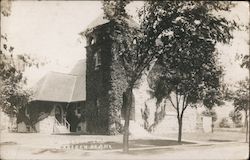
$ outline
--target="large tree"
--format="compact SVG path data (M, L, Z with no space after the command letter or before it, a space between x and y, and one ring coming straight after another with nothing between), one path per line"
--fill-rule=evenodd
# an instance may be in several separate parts
M129 1L120 1L103 1L103 8L107 19L114 22L112 32L110 35L116 45L114 45L118 54L118 58L123 66L127 79L128 84L126 89L124 105L126 109L124 131L123 141L124 145L124 151L128 152L129 121L132 97L132 91L141 77L145 70L150 68L151 64L158 58L158 63L162 63L166 69L163 77L169 76L168 80L172 83L171 87L168 85L168 93L172 92L176 93L177 105L174 107L179 110L178 118L181 125L184 110L191 103L195 103L203 96L208 97L203 99L207 106L212 106L218 99L218 95L219 77L221 74L221 68L216 65L216 54L214 54L216 42L222 42L226 43L232 38L231 31L235 27L224 18L215 16L212 12L216 10L228 11L232 3L224 2L190 2L154 1L146 2L145 6L138 12L141 20L140 28L134 28L129 24L127 20L129 16L126 11L125 8ZM184 99L183 100L182 110L180 110L180 98ZM203 80L207 77L207 81Z
M38 67L39 63L33 58L27 54L21 54L15 53L14 47L10 45L8 39L7 35L1 32L1 37L0 60L0 109L4 112L11 117L16 117L20 111L27 105L30 99L31 91L23 88L26 84L26 77L24 76L24 72L26 68L35 65ZM1 2L1 16L5 16L7 19L11 12L11 0L5 0Z
M25 54L15 54L14 51L14 47L13 47L8 44L7 37L2 35L1 34L1 38L0 61L0 109L10 117L17 117L17 116L22 109L27 105L30 100L31 91L25 88L27 78L24 75L25 68L30 67L34 65L38 65L38 64L35 59L31 58L29 55Z
M153 51L156 46L155 43L155 39L146 38L145 30L139 27L139 25L131 24L131 18L126 12L125 8L129 1L118 0L118 1L103 1L103 7L106 18L114 24L112 30L113 31L110 35L113 41L113 48L117 54L118 59L122 65L124 73L126 77L127 85L126 90L124 93L125 97L123 102L123 106L125 106L125 120L123 138L123 151L128 153L129 145L128 147L129 137L129 123L130 113L132 102L133 93L132 92L134 88L138 85L138 83L142 76L144 71L149 67L159 53Z
M245 79L245 80L239 82L238 88L235 92L233 98L233 102L235 108L235 112L239 111L243 111L245 114L245 119L246 135L246 141L247 143L248 139L249 122L249 113L248 115L250 102L249 97L249 79Z
M146 17L146 25L150 35L158 36L159 40L163 45L160 51L163 51L163 54L159 55L156 65L161 66L161 75L154 79L156 85L151 85L151 87L158 95L158 99L168 98L177 113L178 124L179 128L178 141L181 142L182 134L182 121L185 110L189 107L196 106L197 103L203 103L206 107L211 108L216 104L221 104L221 93L220 88L221 84L222 68L218 62L218 53L216 49L216 44L220 42L223 43L228 43L233 37L232 32L237 26L235 22L230 22L225 18L218 16L219 12L229 12L233 4L229 2L201 1L172 2L166 1L154 1L147 4L146 8L147 12ZM161 84L161 87L160 87L156 84Z

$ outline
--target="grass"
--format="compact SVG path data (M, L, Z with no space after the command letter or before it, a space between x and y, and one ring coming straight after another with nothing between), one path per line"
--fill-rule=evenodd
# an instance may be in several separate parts
M245 133L241 132L220 132L206 133L199 132L195 133L183 133L183 137L181 138L196 141L204 141L225 142L235 142L242 141L242 143L245 139ZM177 139L178 134L176 133L174 134L169 134L163 135L170 138L175 138Z
M10 141L6 142L2 142L1 141L0 146L3 145L16 145L18 143L15 142Z
M195 143L186 142L178 143L177 141L173 140L155 139L137 139L135 140L130 140L129 143L129 147L132 148L144 148L151 147L168 146L180 145L187 144L193 144ZM109 145L112 147L110 148L105 148L108 149L122 149L123 145L121 142L116 142L108 141L101 144L103 145ZM81 143L75 144L79 146L82 145L82 146L87 145L91 145L96 143L86 142L88 143ZM101 145L100 144L96 144L99 145ZM88 149L91 150L91 149L92 148ZM92 149L94 150L93 147Z

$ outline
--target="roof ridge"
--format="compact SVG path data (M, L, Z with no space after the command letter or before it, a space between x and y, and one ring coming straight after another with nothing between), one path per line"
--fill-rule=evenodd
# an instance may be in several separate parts
M79 75L69 73L65 73L54 71L49 71L49 74L51 72L60 74L67 75L76 76L74 77L79 76Z
M48 73L44 76L44 80L42 84L41 83L41 87L39 91L37 92L39 92L37 97L40 97L41 91L43 91L45 85L48 79L48 74L50 73Z
M72 88L73 88L71 94L71 96L68 102L68 103L72 102L73 97L76 86L77 77L73 78L75 79L74 84Z

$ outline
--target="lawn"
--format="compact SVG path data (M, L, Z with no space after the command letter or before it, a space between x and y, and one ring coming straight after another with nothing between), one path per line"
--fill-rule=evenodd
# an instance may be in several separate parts
M123 147L123 146L122 142L107 141L102 143L98 142L88 141L89 142L81 143L67 144L62 147L63 148L77 149L90 150L105 150L122 149ZM169 146L182 145L189 144L193 144L195 143L187 142L183 141L182 143L178 143L177 141L173 140L155 139L137 139L135 140L130 140L129 143L129 147L132 148L147 148L152 147Z
M122 135L114 136L92 135L53 135L37 134L33 133L29 134L15 133L4 133L1 137L0 146L19 145L25 146L33 148L46 148L69 149L93 150L107 150L122 149ZM131 138L129 142L130 148L146 148L155 147L170 146L181 145L192 144L194 143L183 141L182 143L178 143L176 140L170 139L170 140L164 137L156 137L152 136L147 138Z
M198 132L194 133L183 133L183 137L182 137L185 141L185 139L189 140L198 141L202 141L219 142L244 142L245 140L245 133L239 132L219 132L207 133ZM177 140L178 134L176 133L170 133L162 136L170 138L176 138Z

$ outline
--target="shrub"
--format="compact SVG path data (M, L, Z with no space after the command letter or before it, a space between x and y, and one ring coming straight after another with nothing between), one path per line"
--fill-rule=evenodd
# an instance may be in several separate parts
M229 122L227 118L223 118L219 124L219 127L222 128L230 128Z
M232 110L229 114L230 119L231 118L234 123L236 128L239 128L243 126L242 123L242 113L238 111L233 110L233 112Z

